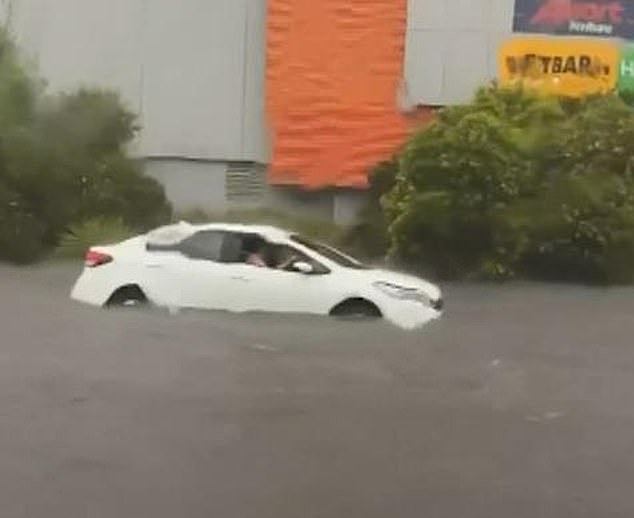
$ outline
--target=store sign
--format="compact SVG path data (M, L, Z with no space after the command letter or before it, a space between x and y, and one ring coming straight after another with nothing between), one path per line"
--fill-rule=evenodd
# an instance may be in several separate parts
M501 84L510 85L519 83L549 93L577 97L614 90L619 76L619 50L617 46L607 42L587 40L571 40L535 38L524 38L509 41L502 46L499 57L499 75Z
M608 37L618 37L626 39L634 39L634 2L629 0L515 0L515 6L513 30L517 32L532 32L552 34L563 34Z
M632 94L634 93L634 45L623 48L619 71L618 90L622 93L626 92Z

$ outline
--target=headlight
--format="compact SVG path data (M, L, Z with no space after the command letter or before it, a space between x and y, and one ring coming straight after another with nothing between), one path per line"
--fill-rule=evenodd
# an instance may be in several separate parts
M372 285L388 296L396 299L414 301L426 304L431 306L432 302L429 296L422 291L416 288L411 288L398 285L387 282L376 282Z

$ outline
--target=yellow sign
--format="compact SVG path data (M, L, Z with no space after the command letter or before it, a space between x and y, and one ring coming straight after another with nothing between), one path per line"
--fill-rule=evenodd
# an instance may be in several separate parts
M612 43L594 40L542 38L524 38L511 40L502 45L499 56L499 75L502 86L521 83L529 87L538 89L546 93L576 97L599 93L606 93L616 88L619 72L620 53L618 46Z

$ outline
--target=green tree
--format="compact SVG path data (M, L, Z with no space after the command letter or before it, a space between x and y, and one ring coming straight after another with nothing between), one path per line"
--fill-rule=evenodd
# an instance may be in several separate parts
M504 278L516 275L563 280L606 282L629 282L634 279L634 163L634 111L616 96L611 95L574 101L543 96L519 89L504 89L494 86L479 90L471 104L443 110L435 124L411 138L401 155L395 188L385 197L393 255L420 269L442 277L455 278L469 277Z
M346 232L342 243L358 254L368 259L378 259L384 257L387 253L390 243L388 231L388 223L383 206L383 199L395 186L398 169L398 157L393 157L392 159L379 163L371 172L369 176L369 189L367 195L367 202L360 212L357 223Z
M505 90L492 87L479 90L472 104L444 109L435 124L411 138L402 155L396 186L387 198L387 210L394 254L410 263L425 267L436 275L454 278L475 275L507 276L513 274L513 264L523 248L525 239L506 224L508 208L518 199L534 196L546 180L548 163L553 154L550 130L566 116L557 102L519 90ZM539 155L540 159L537 163L530 158Z
M137 230L149 228L170 219L171 210L161 186L144 174L140 163L127 156L127 148L137 133L136 117L125 107L116 92L82 89L72 93L47 95L41 83L21 61L14 45L4 31L0 33L0 259L22 262L33 261L54 246L70 225L100 217L120 218L125 225Z
M524 267L530 275L557 279L602 282L631 282L634 278L634 111L615 95L588 98L576 104L569 117L560 127L556 146L560 149L556 173L538 201L523 208L525 214L534 216L530 221L531 247L526 254Z

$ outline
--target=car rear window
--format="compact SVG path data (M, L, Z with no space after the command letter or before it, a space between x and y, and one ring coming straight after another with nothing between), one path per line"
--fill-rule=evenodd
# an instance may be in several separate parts
M184 255L192 259L207 260L217 262L221 261L225 233L216 231L201 231L186 239L179 244L176 248Z

